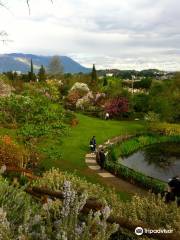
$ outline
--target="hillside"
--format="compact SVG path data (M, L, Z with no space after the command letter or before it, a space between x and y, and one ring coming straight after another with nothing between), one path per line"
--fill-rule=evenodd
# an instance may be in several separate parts
M34 66L34 70L37 72L40 66L43 65L47 67L51 59L51 56L43 56L28 54L17 53L13 53L11 54L1 54L0 57L0 72L15 71L20 71L24 73L29 71L30 65L30 61L32 58ZM65 56L60 56L61 61L63 65L65 74L66 73L80 73L78 72L88 73L89 69L84 67L69 57Z

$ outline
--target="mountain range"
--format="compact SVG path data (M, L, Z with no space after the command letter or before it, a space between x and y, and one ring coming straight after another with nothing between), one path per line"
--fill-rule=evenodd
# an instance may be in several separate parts
M23 73L27 73L30 69L30 65L31 59L32 59L34 67L34 70L36 73L42 64L45 68L46 67L48 66L50 62L52 57L50 56L43 56L30 54L16 53L13 53L9 54L0 54L0 72L17 71L19 71ZM78 72L87 73L91 70L81 65L77 62L72 59L72 58L65 56L59 56L61 62L64 68L64 72L67 73L80 73Z

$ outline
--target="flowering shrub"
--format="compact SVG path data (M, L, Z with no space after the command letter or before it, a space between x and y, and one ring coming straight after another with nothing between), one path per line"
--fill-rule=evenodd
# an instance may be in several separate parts
M75 90L73 91L71 91L68 95L66 99L66 107L70 109L74 109L79 98L80 100L81 96L80 92L79 92Z
M76 82L72 87L70 91L81 91L86 93L90 91L90 90L87 84L78 82Z
M106 196L106 192L109 197L107 198L108 200L108 204L112 205L111 204L111 196L113 200L112 199L112 203L116 197L116 194L111 190L105 192L104 189L99 186L96 185L81 179L81 178L73 174L62 172L58 169L54 169L54 168L49 171L47 171L43 173L43 177L33 182L33 186L35 186L42 187L47 186L51 189L55 191L63 191L63 185L64 181L70 181L72 186L72 188L76 189L78 192L87 191L88 189L88 195L93 198L96 197L103 200Z
M106 221L110 214L110 209L107 205L101 211L91 212L86 216L82 217L80 213L86 202L88 196L86 192L79 194L71 187L71 183L68 181L63 182L63 192L64 198L63 202L49 199L42 205L34 201L24 192L20 189L9 186L9 184L0 177L0 239L6 240L23 239L31 240L54 239L65 240L63 239L78 240L82 239L85 240L93 239L98 240L108 240L111 235L116 231L117 231L118 225L114 224L107 224Z
M96 105L101 106L105 103L105 99L106 95L105 93L97 93L95 96L95 100L94 100Z
M89 101L90 97L89 96L90 91L87 85L88 84L76 82L70 90L68 95L66 99L66 106L71 109L74 109L75 107L79 108L80 107L81 109L80 105L82 105L82 102L86 102ZM80 103L77 102L80 101ZM83 99L82 101L80 100Z
M27 151L24 150L24 148L14 143L11 137L10 137L6 135L0 139L0 166L5 165L9 166L7 165L18 167L25 167L28 161L28 155Z
M111 117L118 117L124 115L122 114L128 112L128 108L129 104L127 99L122 97L118 97L118 98L111 99L105 103L105 111L109 113Z
M175 233L180 233L180 209L173 203L167 205L161 197L150 193L144 197L136 195L132 197L130 201L121 201L112 194L107 193L98 186L86 182L73 175L62 173L58 170L53 170L44 174L43 178L36 181L32 185L48 186L49 189L59 190L63 193L64 201L48 199L42 204L33 200L31 196L24 192L23 189L12 186L0 176L0 239L6 240L23 239L31 240L54 239L87 240L91 239L100 240L105 240L110 239L111 234L117 230L118 226L107 223L107 220L110 215L116 217L121 218L125 221L130 221L138 224L141 222L146 225L151 229L165 228L169 229L173 229ZM96 212L91 212L87 215L82 215L82 210L87 199L94 195L102 202L104 207L100 210ZM124 232L125 235L123 239L129 239ZM131 239L136 239L134 235ZM112 202L107 204L107 202Z
M162 123L152 123L150 124L149 125L149 129L150 131L166 135L170 136L173 135L171 136L176 136L180 135L180 125L178 124Z
M155 229L165 226L170 226L180 232L180 208L175 204L166 205L163 199L155 195L150 193L145 196L138 197L138 196L133 197L131 201L125 202L119 200L118 196L111 190L106 191L101 187L97 185L87 182L72 174L63 173L58 170L53 169L45 173L42 178L33 183L33 185L42 187L47 186L51 189L55 191L63 191L63 187L64 181L70 181L72 186L76 191L80 192L87 191L89 197L99 199L103 204L106 203L110 206L111 210L111 215L117 217L122 217L123 219L127 219L137 222L141 221L146 224L153 227L155 224ZM159 185L159 189L163 186ZM129 208L130 204L133 207ZM136 212L136 206L138 210ZM128 212L131 211L131 213Z
M53 101L58 101L60 98L60 88L62 85L62 81L54 80L50 79L46 81L47 83L47 89L46 93L48 93L50 97Z
M88 92L86 95L79 99L78 100L76 103L76 108L78 109L85 110L89 108L89 107L94 105L95 103L95 101L94 96L92 92Z
M78 99L78 101L76 103L76 108L79 109L83 110L87 108L89 108L87 107L91 105L91 99L89 99L89 98L85 96L85 97Z

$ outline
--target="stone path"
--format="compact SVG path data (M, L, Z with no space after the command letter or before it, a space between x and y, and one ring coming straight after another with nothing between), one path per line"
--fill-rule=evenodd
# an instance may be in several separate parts
M144 195L147 191L141 188L122 179L115 176L104 169L100 169L102 168L97 164L96 158L96 154L94 153L87 153L85 156L85 161L89 169L90 169L100 176L101 177L103 182L110 187L114 187L116 190L121 191L127 192L127 193ZM117 137L110 140L109 140L102 145L99 145L98 148L106 148L111 145L122 142L124 140L132 137L131 135L127 135L129 136Z

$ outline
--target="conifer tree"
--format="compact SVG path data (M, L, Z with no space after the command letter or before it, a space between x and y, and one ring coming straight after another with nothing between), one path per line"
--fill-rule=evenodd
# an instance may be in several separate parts
M33 67L33 63L31 58L31 72L32 76L34 72Z
M30 71L28 74L29 78L29 81L35 81L35 77L36 79L34 72L33 62L31 58L31 62Z
M108 81L106 76L104 76L103 82L103 86L107 86L108 85Z
M97 74L95 66L95 64L93 64L93 66L91 76L92 85L95 85L97 81Z
M45 81L46 79L46 74L45 69L43 65L42 64L39 70L38 75L39 81Z

